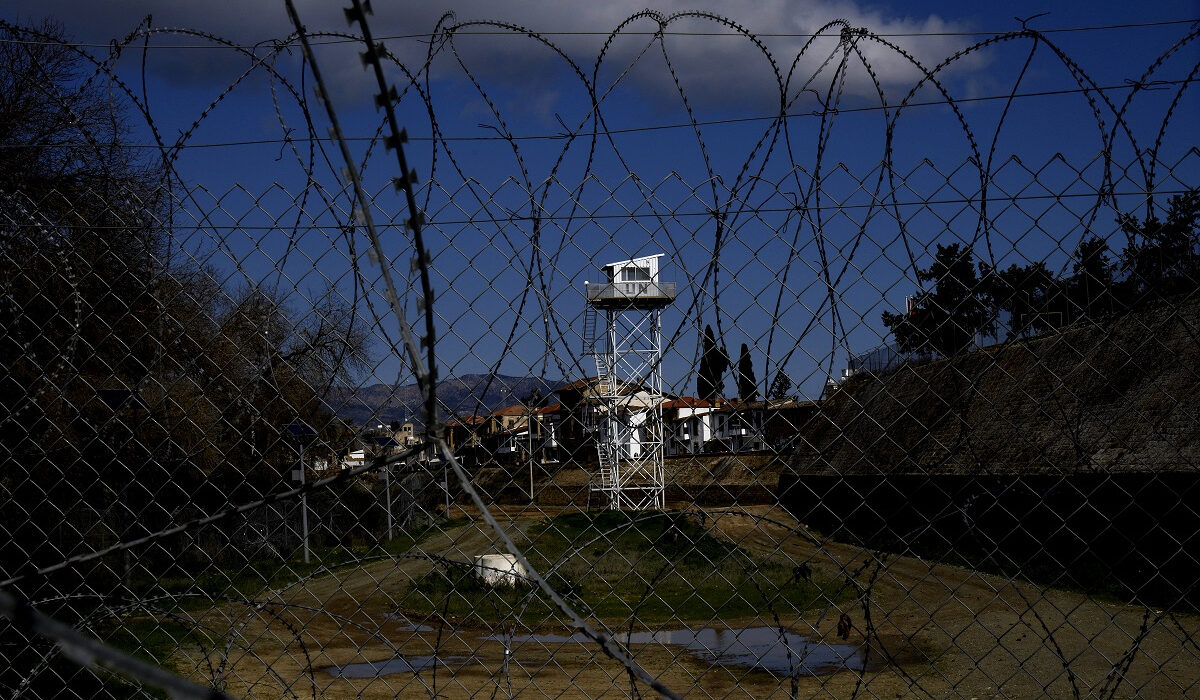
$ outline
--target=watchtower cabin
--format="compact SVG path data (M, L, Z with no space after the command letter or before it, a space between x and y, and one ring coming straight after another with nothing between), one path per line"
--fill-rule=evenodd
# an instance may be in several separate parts
M622 309L660 309L672 303L676 294L675 283L660 281L660 260L665 254L649 256L606 264L601 267L604 282L586 283L587 303L594 308L607 310Z
M675 283L660 280L660 259L663 253L602 265L602 282L584 284L587 307L584 336L585 352L595 359L597 370L597 390L600 400L596 439L599 470L592 480L592 491L601 494L609 508L635 510L665 508L665 481L663 465L664 433L662 415L662 357L661 310L673 302L676 295Z

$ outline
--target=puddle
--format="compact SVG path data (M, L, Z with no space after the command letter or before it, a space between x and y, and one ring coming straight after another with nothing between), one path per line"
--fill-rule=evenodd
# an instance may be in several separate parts
M327 668L323 670L336 678L371 678L393 674L404 673L413 673L431 669L436 666L461 665L470 662L470 657L460 656L439 657L431 656L402 656L378 662L369 662L352 664Z
M777 628L767 627L723 629L706 628L617 634L614 639L622 646L652 644L680 647L697 659L722 666L764 671L780 676L828 674L844 669L869 670L862 648L849 644L830 644L812 640L800 634L788 632L782 638ZM323 669L336 678L371 678L392 674L421 672L439 666L459 666L476 662L469 656L400 656L385 661L360 663ZM507 639L510 645L537 643L552 647L572 643L587 645L594 644L585 635L577 633L570 635L548 634L515 635ZM433 631L428 626L414 624L398 615L397 620L416 631ZM480 641L504 642L506 638L500 635L479 636Z
M396 623L400 631L433 632L434 628L427 625L414 623L407 617L400 613L389 613L386 617Z
M859 646L848 644L830 644L812 640L802 635L789 632L782 639L778 629L769 627L718 629L706 628L617 634L614 639L622 645L639 644L657 644L683 647L696 658L720 665L767 671L777 675L817 675L845 669L868 670L863 650ZM540 634L511 636L511 644L536 642L549 645L567 643L592 644L581 632L571 635ZM482 639L503 642L503 637L494 635Z

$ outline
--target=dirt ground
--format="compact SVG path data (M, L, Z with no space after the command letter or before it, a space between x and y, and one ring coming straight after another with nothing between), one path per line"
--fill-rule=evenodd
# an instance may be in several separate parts
M854 593L781 623L793 631L837 643L839 621L850 618L849 642L865 647L871 671L848 671L794 679L703 662L678 647L656 644L632 645L636 661L675 693L685 697L937 697L1200 697L1200 619L1086 597L909 557L878 558L859 547L818 541L781 508L762 507L707 511L704 519L719 535L761 555L811 566L816 575L846 580ZM218 676L231 694L259 698L300 697L356 698L427 697L609 697L654 696L652 689L640 682L635 692L623 665L598 653L596 645L525 642L506 650L500 641L481 640L490 631L464 629L461 620L421 632L396 615L412 580L433 566L425 559L400 559L323 573L278 591L266 606L225 605L195 614L197 622L213 633L214 644L181 648L174 660L178 669L206 682ZM461 560L498 549L494 535L479 518L421 542L420 550ZM466 663L360 679L337 678L326 670L332 666L434 654L464 658ZM544 508L496 513L514 538L547 514ZM706 621L712 628L774 625L769 612L759 619Z

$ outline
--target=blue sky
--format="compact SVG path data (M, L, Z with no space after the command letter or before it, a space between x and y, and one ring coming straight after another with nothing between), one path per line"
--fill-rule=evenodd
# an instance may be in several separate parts
M672 20L658 43L653 19L635 20L614 40L594 80L609 137L593 140L590 101L570 61L590 80L606 34L644 6L636 2L564 3L378 3L371 28L430 89L429 106L409 91L399 109L413 141L408 154L429 190L442 376L499 368L505 374L573 375L590 367L580 356L584 283L603 262L664 251L671 261L666 274L686 290L663 318L669 340L664 367L669 388L689 392L699 329L718 322L731 353L745 341L752 347L761 383L781 364L809 396L844 366L846 355L883 343L879 312L898 308L915 288L909 254L923 266L934 243L963 239L1000 264L1045 259L1060 267L1087 230L1111 236L1115 212L1144 205L1149 147L1175 102L1150 189L1162 193L1200 184L1195 152L1200 105L1193 88L1138 90L1111 145L1061 51L1107 94L1112 107L1093 95L1104 129L1151 62L1193 31L1189 24L1047 32L1047 44L1020 37L966 53L937 74L942 88L960 104L957 115L896 47L929 67L987 37L1021 28L1017 19L1050 10L1028 26L1048 31L1200 18L1200 3L984 3L722 2L716 11L761 36L762 48L714 18ZM328 283L354 298L351 258L360 261L368 294L357 301L366 317L383 302L361 237L343 237L321 194L342 209L336 149L325 143L308 180L307 149L307 122L294 94L244 54L217 46L208 36L158 30L184 26L257 47L260 58L291 31L282 4L18 2L0 13L11 20L50 15L100 59L110 38L127 35L148 12L157 31L125 48L115 71L147 105L155 129L169 142L189 133L175 168L194 192L186 208L207 213L183 239L191 253L236 277L279 281L299 310ZM320 45L318 57L366 175L382 219L407 217L385 181L397 172L388 153L367 147L380 122L352 43ZM837 31L805 48L785 92L791 117L780 125L776 68L783 77L812 32L838 17L883 36L856 43L857 54L839 54ZM337 3L298 2L309 32L347 32ZM1150 79L1183 81L1200 61L1200 42L1192 41L1167 58ZM427 35L449 9L460 31L423 71ZM410 381L400 361L380 342L372 381ZM298 89L302 79L298 49L281 49L269 64ZM388 229L384 240L402 278L408 280L410 251L400 229ZM1116 205L1096 201L1107 148L1118 167ZM469 23L486 18L545 32L562 54L519 32ZM717 211L728 224L712 283ZM890 116L893 179L880 179ZM143 118L133 125L132 140L152 145L152 132ZM979 208L980 172L989 174L987 220ZM671 1L655 8L665 15L706 5ZM313 133L325 136L326 119L313 101ZM535 256L531 212L542 214ZM443 142L434 143L430 104ZM909 108L893 110L916 85ZM572 141L541 137L583 131ZM311 181L301 214L295 201ZM542 270L530 295L529 270ZM402 88L407 79L393 66L392 77ZM1006 95L1063 92L1013 99Z

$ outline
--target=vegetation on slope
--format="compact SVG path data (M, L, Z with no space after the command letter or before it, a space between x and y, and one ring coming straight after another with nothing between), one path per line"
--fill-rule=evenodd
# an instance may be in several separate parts
M838 582L821 580L778 561L753 555L736 544L717 538L684 513L627 513L610 511L598 514L571 513L544 520L532 532L523 548L532 563L579 612L617 626L632 620L642 623L673 621L684 623L774 614L794 619L796 614L836 595ZM566 623L547 596L527 582L513 587L491 587L479 580L468 564L437 567L416 581L403 603L413 615L434 614L457 619L457 625L491 625L505 620L533 626Z

